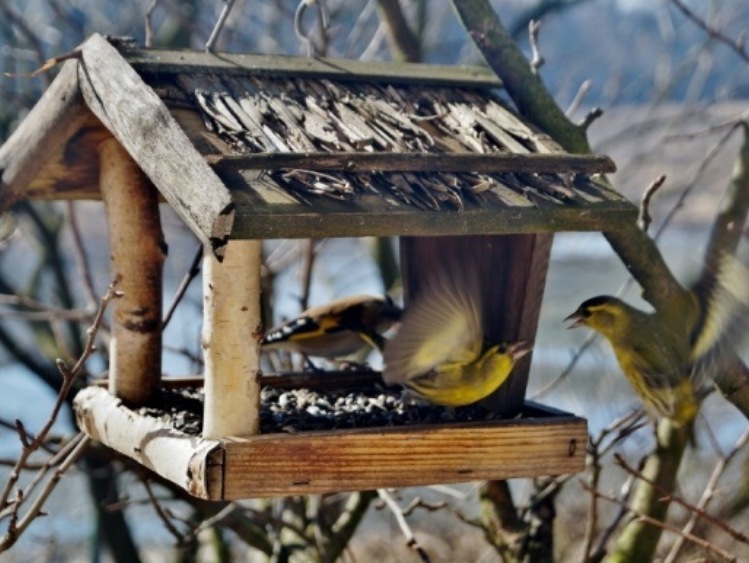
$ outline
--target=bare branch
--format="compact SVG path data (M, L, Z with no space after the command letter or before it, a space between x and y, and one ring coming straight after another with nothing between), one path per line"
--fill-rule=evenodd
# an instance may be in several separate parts
M44 504L65 472L74 464L90 443L90 437L83 436L76 447L54 473L33 503L29 508L24 516L19 519L20 507L25 499L21 491L17 490L16 497L10 522L6 533L0 540L0 553L10 548L30 525L32 521L42 514L42 509Z
M216 42L225 24L229 14L233 7L236 0L224 0L225 4L213 29L205 46L205 51L209 52L213 51Z
M683 537L687 540L715 554L725 561L736 562L737 560L735 556L705 540L696 536L685 533L680 529L665 523L655 518L650 517L635 510L625 502L615 497L590 489L585 483L581 483L582 487L598 497L618 505L626 508L628 512L635 515L637 519L647 524L675 534Z
M150 4L145 13L145 38L144 43L147 48L153 47L153 36L152 17L159 0L152 0Z
M430 503L425 501L419 497L415 497L402 511L404 516L408 517L415 509L420 508L432 512L438 511L447 508L448 504L443 501Z
M528 26L529 42L531 49L532 57L530 63L531 70L534 74L538 74L539 68L545 64L545 59L541 54L538 45L538 37L541 25L540 20L530 20Z
M713 39L726 45L730 48L742 59L749 64L749 54L745 47L745 35L741 34L737 39L732 39L724 34L720 31L707 24L703 19L698 16L685 5L682 0L671 0L672 4L678 9L690 20L694 23Z
M593 83L591 79L585 79L581 84L576 94L565 112L566 117L571 118L574 114L579 108L582 102L587 95L591 88Z
M579 122L578 127L585 131L589 128L592 123L603 115L603 110L599 107L595 107L587 113L585 117Z
M389 492L383 489L378 489L378 494L395 517L400 528L406 539L406 545L415 552L423 563L430 563L430 557L418 543L408 523L402 510Z
M84 288L86 292L87 306L93 309L97 301L97 293L95 289L92 272L86 254L80 229L78 224L77 215L74 202L67 202L67 206L68 224L71 230L73 241L73 249L75 262L82 276Z
M598 562L603 560L606 554L606 545L613 534L621 522L628 513L627 503L632 491L632 486L635 480L634 476L629 476L622 485L619 497L622 502L616 515L611 521L605 530L600 534L594 550L589 555L587 561L594 562Z
M309 303L309 297L311 286L312 274L314 267L316 255L315 246L315 239L308 239L306 242L306 249L301 276L301 292L300 305L302 310L308 309Z
M62 475L67 469L81 454L89 442L88 438L81 434L59 452L39 471L25 491L16 490L15 500L9 502L10 496L19 478L20 472L27 464L30 456L41 448L57 418L62 407L77 377L82 371L86 361L94 351L96 334L102 322L104 313L110 301L122 294L114 290L115 283L111 283L102 300L91 327L87 331L87 339L82 353L73 367L69 368L64 361L58 359L56 363L63 380L54 406L47 420L40 431L32 440L19 420L15 424L23 447L20 455L0 495L0 511L4 512L11 504L10 524L6 533L0 541L0 552L10 548L35 517L39 516L43 504ZM35 500L24 516L20 517L21 505L29 499L29 494L43 478L49 470L63 458L64 460Z
M161 504L154 494L151 485L147 479L142 479L142 483L146 491L148 498L156 513L164 525L166 529L176 540L178 545L186 545L186 536L176 529L169 516L161 505Z
M192 534L196 537L205 530L218 524L231 515L234 511L238 509L238 505L233 502L229 502L227 505L211 517L204 520L193 530Z
M734 529L718 518L709 514L696 505L692 504L664 489L658 484L630 466L626 462L620 455L616 454L614 457L617 464L621 467L628 473L649 484L662 496L659 500L663 502L675 502L701 518L719 528L739 542L749 544L749 537Z
M203 253L203 246L199 245L190 267L188 271L182 279L162 321L162 331L166 329L179 303L180 303L190 284L200 272Z
M4 15L5 19L19 31L21 35L25 36L30 46L36 57L39 67L44 68L46 56L45 58L41 40L28 24L24 21L23 17L10 7L5 0L0 0L0 12ZM51 84L52 79L49 75L45 74L43 76L47 87Z
M666 179L666 175L661 175L652 182L645 192L641 201L637 223L639 227L643 232L647 232L652 221L652 217L650 213L650 202L652 198L658 190L664 183Z
M716 464L711 475L708 480L702 495L696 506L701 510L691 512L690 518L683 529L683 533L691 533L698 520L714 496L716 486L721 476L731 460L739 453L749 440L749 430L746 430L738 440L731 452L724 456L722 456ZM675 563L684 543L684 536L679 536L671 547L671 548L663 563Z

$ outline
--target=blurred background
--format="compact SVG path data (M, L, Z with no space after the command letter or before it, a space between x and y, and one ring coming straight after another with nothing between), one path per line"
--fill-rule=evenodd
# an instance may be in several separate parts
M539 49L546 62L539 72L559 104L578 122L595 106L605 111L588 132L594 151L612 156L619 171L609 177L614 186L636 204L657 176L667 176L652 205L652 231L665 258L680 280L688 281L699 270L711 220L719 207L742 139L726 126L746 118L749 110L749 67L741 55L691 20L672 0L508 0L491 2L502 20L528 55L528 21L540 18ZM106 227L99 202L18 205L14 222L4 218L0 265L0 352L0 421L12 428L0 427L0 478L21 447L11 422L19 418L32 433L42 425L56 397L53 358L74 357L76 332L61 320L34 322L23 316L7 296L23 295L56 307L82 311L84 329L93 305L82 284L80 263L71 240L70 220L78 222L95 289L100 296L109 282ZM224 3L175 0L121 2L114 0L0 0L0 142L6 139L44 91L56 71L33 78L23 77L49 58L72 50L93 32L146 40L146 12L151 10L152 46L203 49ZM587 336L585 331L566 331L561 320L589 296L616 293L628 283L627 272L600 234L564 233L555 237L528 393L529 398L587 417L592 436L638 406L606 343L597 340L570 366ZM37 521L7 557L9 561L118 560L96 540L96 516L83 471L70 474L45 505L48 516ZM502 559L477 530L455 517L455 511L476 515L476 485L402 491L404 502L414 497L448 502L448 510L416 512L409 521L434 561L498 561ZM316 48L326 56L370 60L394 60L381 2L373 0L325 0L331 27L322 29L315 5L308 8L302 22ZM353 293L386 291L374 240L337 239L317 242L309 295L310 306ZM295 0L238 0L214 48L222 51L306 55L307 49L294 34ZM400 0L400 7L418 40L420 60L431 63L482 65L481 57L446 0ZM707 400L698 424L699 450L689 450L680 486L685 495L699 495L716 459L730 450L747 426L746 419L715 393ZM143 561L155 561L174 552L174 537L161 525L136 476L123 471L116 478L125 517ZM165 336L164 372L170 376L200 373L201 288L198 280L192 284ZM273 280L273 316L277 322L300 313L307 241L268 241L264 252ZM345 557L352 561L416 561L386 510L370 510ZM587 501L573 478L557 496L556 560L577 561ZM165 303L169 302L199 246L175 214L163 207L162 220L170 251L165 268ZM744 0L683 1L712 29L738 41L749 28L749 4ZM749 518L738 499L749 465L743 451L726 471L721 480L735 495L719 496L715 506L739 529L749 532ZM616 448L634 461L652 445L652 432L642 430ZM264 558L228 532L229 549L240 561ZM510 484L519 504L536 491L532 482L516 479ZM614 466L603 475L601 488L618 487L623 473ZM66 410L54 429L59 436L76 432ZM644 307L636 284L629 284L623 294L629 302ZM175 500L171 510L189 521L190 506ZM199 560L213 560L219 556L204 546L193 554ZM88 372L102 372L105 363L97 356L89 361Z

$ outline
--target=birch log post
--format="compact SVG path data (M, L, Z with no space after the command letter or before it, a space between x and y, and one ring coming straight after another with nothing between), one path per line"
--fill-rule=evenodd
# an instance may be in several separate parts
M204 302L204 321L202 340L205 364L205 403L203 433L204 438L221 438L229 436L246 436L258 433L260 396L259 343L262 335L260 309L260 270L261 242L257 240L235 240L228 243L223 261L219 263L211 248L207 247L204 256L203 280Z
M110 138L100 144L100 184L108 221L111 271L123 296L113 303L112 339L110 348L109 391L129 405L142 405L158 387L161 376L161 349L162 279L166 248L160 223L157 191L115 138Z

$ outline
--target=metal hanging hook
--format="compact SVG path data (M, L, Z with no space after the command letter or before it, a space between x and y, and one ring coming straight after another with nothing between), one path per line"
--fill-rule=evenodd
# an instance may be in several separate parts
M302 28L301 21L304 13L307 7L315 5L318 7L320 17L322 25L325 30L329 29L330 18L329 13L324 0L301 0L296 9L294 21L294 27L295 33L300 42L306 45L308 57L312 57L317 55L314 45L309 37L309 31L305 32Z

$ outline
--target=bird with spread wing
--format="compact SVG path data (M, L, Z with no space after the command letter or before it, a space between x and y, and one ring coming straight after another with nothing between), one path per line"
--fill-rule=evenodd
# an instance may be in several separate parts
M464 279L444 273L433 276L423 291L407 309L398 333L385 347L383 379L388 384L402 384L415 395L437 405L456 407L472 404L488 396L506 381L517 361L531 350L527 343L486 343L484 336L481 304L476 283L471 283L469 273L460 274Z

